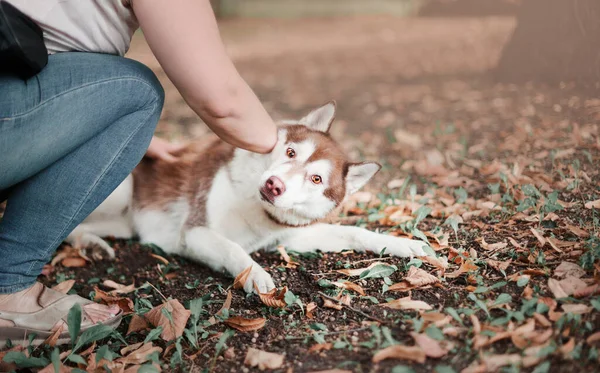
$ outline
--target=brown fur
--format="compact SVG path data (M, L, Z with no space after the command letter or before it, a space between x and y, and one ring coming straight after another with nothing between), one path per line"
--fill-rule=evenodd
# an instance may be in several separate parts
M341 203L346 193L345 180L348 170L349 164L345 155L337 143L332 139L328 133L319 132L310 130L304 126L296 125L287 126L287 139L291 142L301 142L308 139L312 139L317 146L314 152L308 160L308 162L313 162L322 159L326 159L332 161L332 173L330 177L330 184L324 193L326 197L334 201L338 205Z
M180 158L174 163L169 163L164 161L144 159L133 172L134 182L134 204L136 208L141 209L151 207L165 209L168 204L176 201L182 197L186 198L190 206L190 215L188 219L188 224L195 225L204 225L206 221L206 199L214 177L218 170L233 157L234 147L212 136L211 138L193 142L174 155Z

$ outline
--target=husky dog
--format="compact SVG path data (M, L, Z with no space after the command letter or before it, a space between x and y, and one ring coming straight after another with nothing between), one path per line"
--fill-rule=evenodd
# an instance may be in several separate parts
M218 139L207 143L193 142L177 154L179 158L176 164L144 159L121 185L80 225L72 232L67 241L85 245L100 245L114 258L114 251L100 236L127 238L137 235L142 243L154 243L168 253L176 254L207 265L215 270L224 270L234 277L252 265L245 291L252 292L254 282L261 293L275 288L271 276L248 255L261 248L270 249L280 244L299 252L318 250L337 252L346 249L379 252L386 247L386 253L400 257L425 256L424 242L375 233L358 227L324 224L326 218L336 213L346 198L361 188L382 167L374 162L351 163L328 133L335 116L335 102L330 102L297 121L286 121L278 128L278 141L272 152L265 155L238 149Z

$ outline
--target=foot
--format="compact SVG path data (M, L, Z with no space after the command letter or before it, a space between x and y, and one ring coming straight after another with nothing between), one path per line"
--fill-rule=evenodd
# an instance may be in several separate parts
M26 334L37 333L37 342L40 343L48 336L60 329L59 342L65 343L69 341L68 329L66 321L69 310L76 302L82 305L82 331L98 323L104 323L116 327L120 321L120 309L116 306L104 306L74 295L66 295L55 291L46 287L40 283L36 283L32 287L16 293L0 295L0 348L9 338L15 343L17 338L27 341Z
M274 283L269 273L268 273L257 264L253 264L253 267L244 286L244 290L248 293L258 290L261 293L266 293L276 287L275 286ZM256 289L255 289L254 285L256 283Z

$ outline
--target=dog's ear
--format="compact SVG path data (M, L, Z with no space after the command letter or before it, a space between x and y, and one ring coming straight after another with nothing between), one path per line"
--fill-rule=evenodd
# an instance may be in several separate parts
M375 162L365 162L361 163L354 163L349 165L348 170L346 177L346 187L347 195L353 194L366 184L381 168L381 165Z
M330 102L312 111L306 116L299 121L299 123L305 125L310 128L317 131L324 132L328 132L333 121L335 117L336 109L336 105L335 101L330 101Z

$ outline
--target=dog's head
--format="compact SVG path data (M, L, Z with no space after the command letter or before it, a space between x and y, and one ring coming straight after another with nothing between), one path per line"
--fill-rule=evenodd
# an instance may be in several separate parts
M290 225L305 225L324 218L343 202L345 198L360 189L382 167L376 162L351 163L339 146L330 136L328 132L335 117L335 102L331 102L307 114L307 116L296 122L287 121L279 130L278 142L270 155L270 165L261 177L257 192L264 209L272 219L280 223Z

